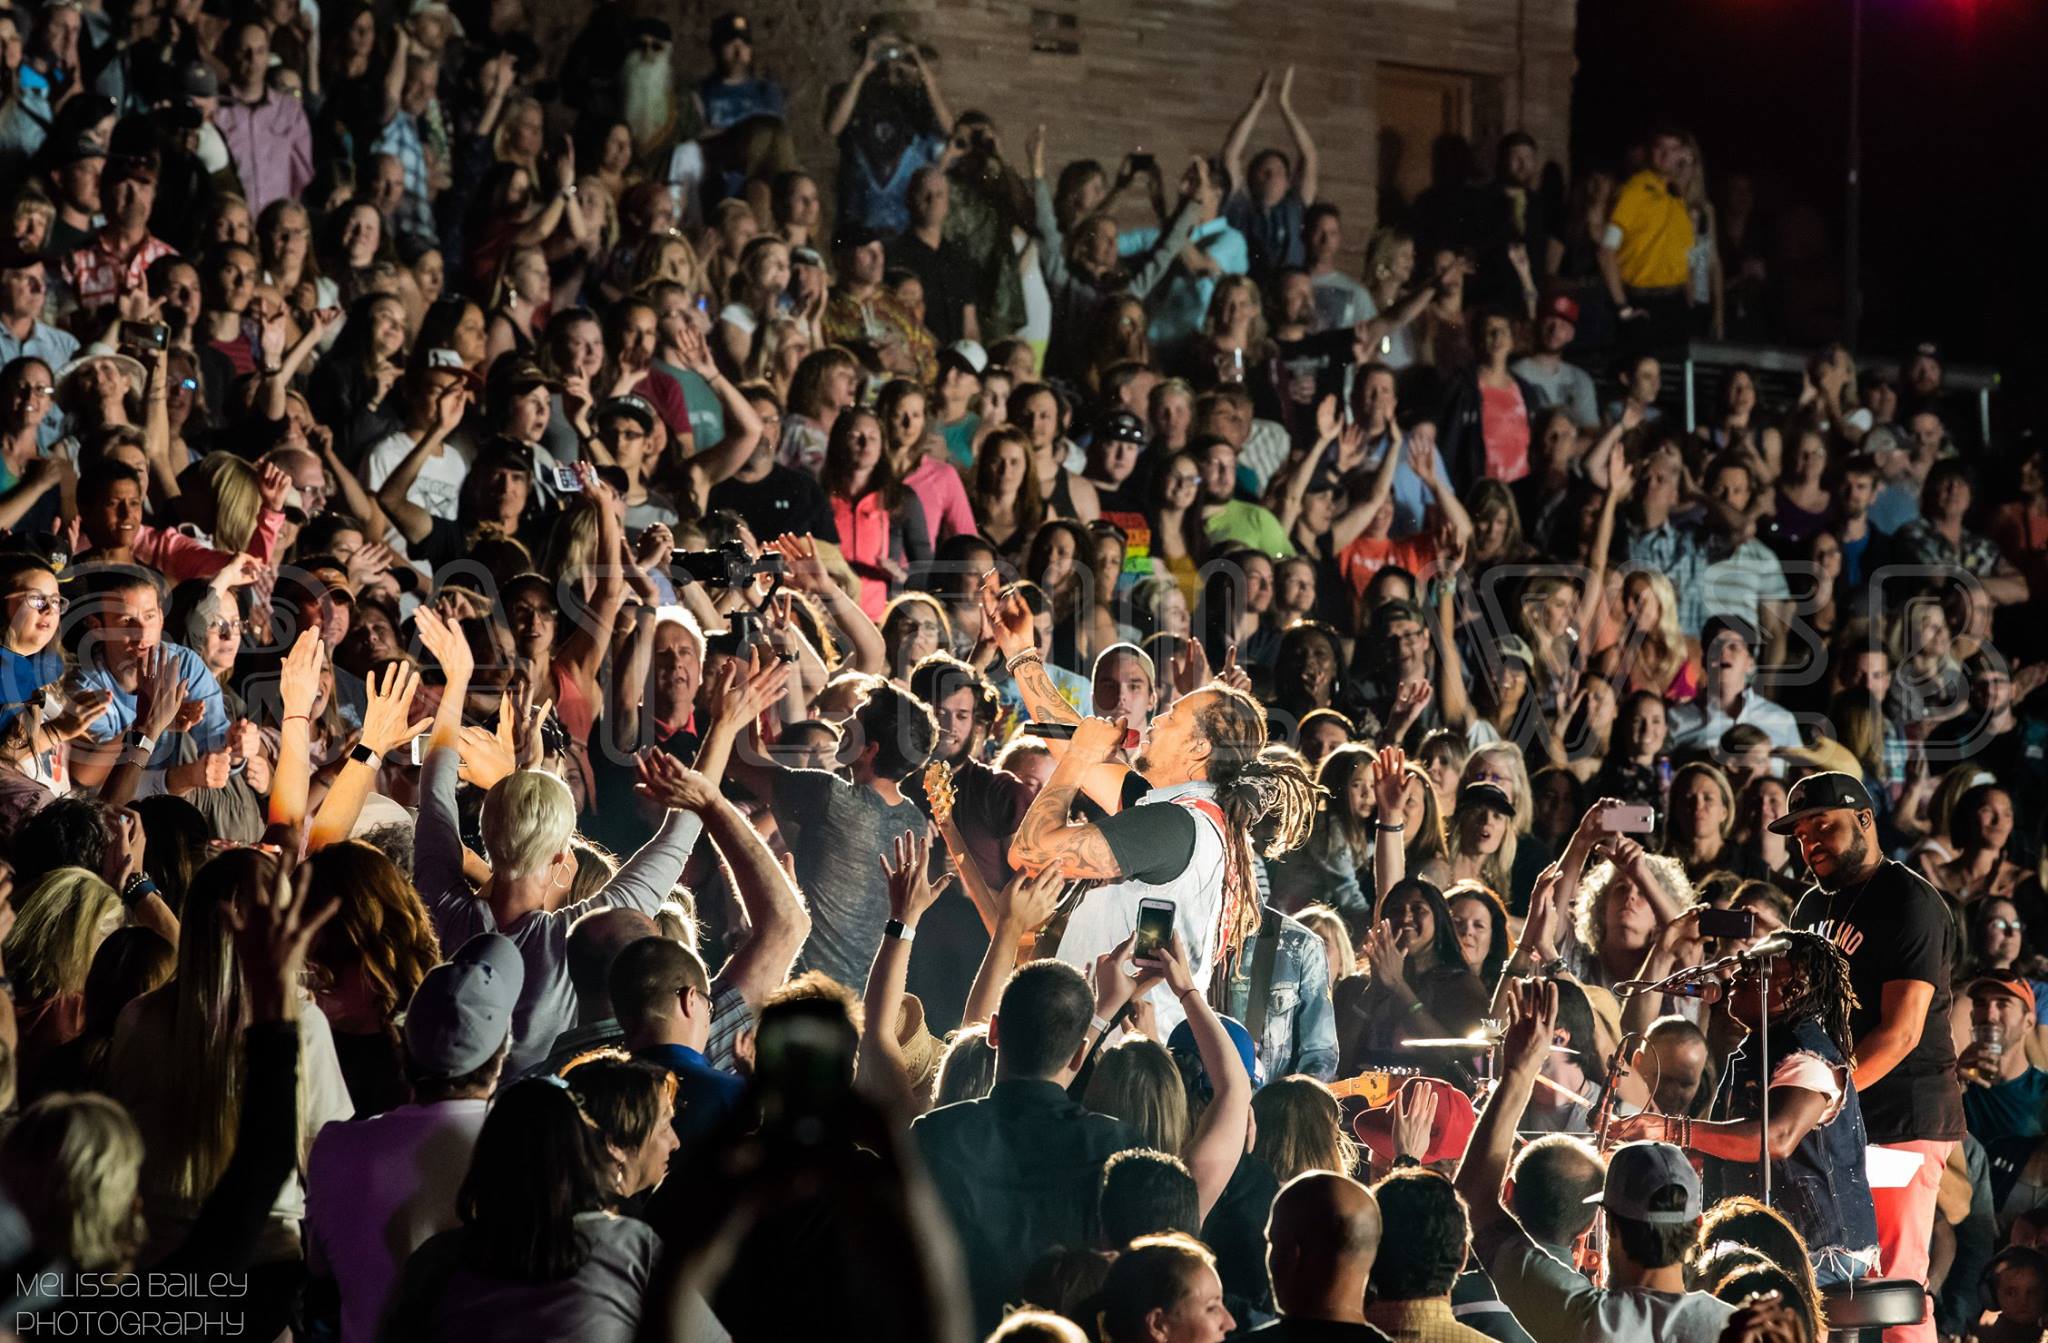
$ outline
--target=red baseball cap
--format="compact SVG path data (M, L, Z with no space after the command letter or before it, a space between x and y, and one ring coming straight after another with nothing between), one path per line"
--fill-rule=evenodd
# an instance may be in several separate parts
M1580 307L1569 295L1562 293L1555 293L1542 306L1541 316L1559 318L1576 326L1580 318Z
M1354 1123L1354 1133L1382 1162L1391 1163L1396 1155L1393 1139L1396 1104L1400 1097L1414 1089L1434 1089L1438 1098L1428 1149L1418 1157L1426 1165L1462 1157L1476 1123L1476 1115L1470 1099L1464 1092L1448 1082L1438 1078L1417 1077L1408 1079L1401 1090L1381 1104L1359 1114Z

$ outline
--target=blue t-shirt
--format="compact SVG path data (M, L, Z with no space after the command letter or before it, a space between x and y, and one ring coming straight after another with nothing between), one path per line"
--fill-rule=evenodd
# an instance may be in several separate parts
M196 650L164 640L160 645L176 674L186 684L186 699L199 701L203 707L201 722L190 731L201 752L219 750L226 742L229 724L220 686ZM88 738L104 744L120 737L136 722L136 695L122 688L97 659L82 662L74 679L82 689L110 691L113 699L108 711L87 729ZM146 768L158 771L174 763L176 733L166 733L157 743Z
M684 1150L712 1134L743 1100L746 1089L745 1081L735 1074L713 1067L703 1054L683 1045L655 1045L637 1051L637 1057L668 1069L678 1079L674 1124Z
M1225 204L1223 216L1245 239L1248 245L1250 274L1263 278L1282 268L1303 266L1304 260L1303 228L1306 206L1295 189L1291 188L1273 206L1261 206L1242 190L1234 192Z
M785 117L785 95L780 85L772 80L754 78L730 84L713 75L700 82L699 94L710 129L724 129L756 116Z
M2044 1131L2042 1112L2044 1099L2048 1099L2048 1071L2030 1068L2017 1078L1991 1086L1969 1085L1963 1088L1963 1104L1969 1131L1988 1146L2000 1138L2015 1137L2040 1137Z

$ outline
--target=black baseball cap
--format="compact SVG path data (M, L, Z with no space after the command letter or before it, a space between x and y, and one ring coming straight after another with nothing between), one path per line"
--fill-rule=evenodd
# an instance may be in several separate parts
M834 249L840 251L849 251L859 249L881 240L881 234L866 225L856 222L852 222L840 228L834 238Z
M1512 819L1514 815L1514 805L1507 792L1498 784L1485 780L1476 780L1465 784L1458 790L1456 810L1463 811L1472 807L1488 808L1505 817Z
M1724 633L1735 633L1740 639L1753 656L1762 645L1758 630L1746 620L1737 615L1722 613L1710 617L1705 623L1701 631L1700 646L1703 652L1711 648L1718 636Z
M1829 771L1807 775L1794 784L1788 797L1786 814L1768 826L1772 834L1793 835L1798 822L1806 816L1830 810L1875 810L1862 780L1842 772Z
M720 16L713 21L710 27L709 41L712 48L720 47L735 39L747 42L751 45L753 41L750 22L743 13L730 12Z
M1105 441L1118 441L1144 447L1148 441L1145 426L1136 415L1127 410L1117 410L1105 416L1098 426L1097 437Z
M615 417L623 417L636 421L643 432L652 432L657 412L647 400L637 395L628 394L606 400L597 407L594 418L599 424Z

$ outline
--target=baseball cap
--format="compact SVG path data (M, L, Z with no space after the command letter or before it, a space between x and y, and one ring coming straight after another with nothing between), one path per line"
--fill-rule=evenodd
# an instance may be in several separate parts
M1136 659L1150 681L1156 685L1158 681L1155 661L1144 649L1135 644L1127 642L1118 642L1104 648L1091 668L1091 678L1095 669L1101 667L1107 658L1120 654L1127 655Z
M2029 1020L2034 1016L2036 1009L2035 993L2025 979L2017 977L2009 978L1987 975L1973 979L1966 987L1966 996L1977 997L1981 993L2002 993L2020 1000L2024 1004Z
M1681 1149L1665 1142L1637 1141L1622 1145L1609 1156L1602 1192L1588 1197L1584 1202L1603 1206L1611 1214L1651 1225L1683 1225L1702 1217L1703 1193L1700 1181ZM1658 1194L1675 1187L1684 1190L1684 1201L1681 1209L1654 1211L1648 1205Z
M338 599L353 604L354 596L343 563L334 556L321 555L303 558L280 572L280 578L292 577L294 568L298 571L296 577L300 586L316 595L331 594Z
M1786 814L1768 826L1772 833L1787 835L1794 833L1798 821L1811 814L1837 809L1873 810L1873 804L1860 778L1847 772L1827 771L1806 776L1794 784L1788 798Z
M835 234L833 242L835 250L841 251L856 250L881 240L881 235L871 228L857 221L844 226Z
M946 352L959 355L976 374L982 373L987 368L988 358L986 350L978 341L963 338L951 344Z
M1488 808L1510 819L1514 816L1514 805L1507 792L1499 785L1487 780L1475 780L1461 786L1457 795L1456 809L1461 811L1475 806Z
M482 378L472 370L457 351L446 348L432 348L425 351L421 359L422 371L441 370L455 372L474 390L482 386Z
M556 384L536 361L529 358L508 356L500 358L491 365L487 381L489 391L493 397L521 394L536 387L545 387L555 391Z
M1424 1090L1436 1092L1437 1107L1427 1148L1418 1158L1426 1165L1462 1156L1477 1122L1474 1108L1467 1094L1444 1079L1413 1077L1385 1101L1360 1113L1352 1124L1355 1136L1383 1161L1390 1162L1397 1156L1393 1141L1396 1101L1405 1094L1413 1098Z
M218 79L211 67L202 61L194 60L167 70L163 81L165 98L215 98L219 93Z
M647 400L637 395L629 394L608 399L598 405L594 418L598 424L615 416L623 416L635 420L643 431L652 431L656 412Z
M1512 658L1521 661L1529 670L1533 671L1536 659L1528 643L1518 635L1507 634L1497 637L1494 641L1495 649L1502 659Z
M63 142L50 148L48 152L49 160L54 166L61 167L89 159L103 159L107 157L107 151L104 145L87 132L81 131Z
M714 49L736 39L753 44L750 21L744 14L730 12L717 17L710 26L709 43Z
M482 933L465 942L448 961L431 969L414 992L402 1023L407 1054L418 1067L437 1077L452 1077L477 1070L492 1058L510 1034L514 1010L524 986L524 965L516 945L500 933Z
M1102 440L1128 443L1143 447L1148 441L1145 427L1136 415L1127 410L1119 409L1108 414L1098 424L1096 437Z
M1255 1043L1248 1029L1233 1017L1218 1016L1235 1047L1241 1062L1255 1087L1262 1085L1264 1080L1257 1057ZM1191 1026L1184 1020L1170 1032L1167 1042L1168 1052L1199 1059L1199 1051ZM1206 1071L1197 1067L1201 1087L1205 1094L1212 1089Z
M1580 317L1580 307L1568 294L1556 293L1544 302L1540 316L1547 318L1557 318L1576 325Z
M1426 623L1422 609L1417 603L1403 598L1393 598L1381 603L1373 612L1373 623L1376 630L1383 631L1395 621L1406 620L1421 624Z

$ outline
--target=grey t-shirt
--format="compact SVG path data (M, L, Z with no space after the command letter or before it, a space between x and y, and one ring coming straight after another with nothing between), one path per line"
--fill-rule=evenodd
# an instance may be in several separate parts
M928 823L913 802L887 803L871 788L853 785L824 770L794 769L777 772L771 807L795 858L797 880L808 901L814 925L801 954L801 963L857 990L864 984L888 917L887 883L881 872L877 856L890 851L897 836L907 831L924 832Z
M1672 1293L1633 1288L1599 1288L1536 1244L1513 1220L1485 1234L1479 1247L1502 1300L1537 1343L1585 1343L1613 1339L1653 1339L1660 1343L1716 1343L1735 1307L1701 1292Z
M1511 366L1512 373L1530 383L1541 395L1543 408L1564 407L1579 428L1590 429L1598 427L1600 420L1596 388L1591 376L1582 368L1561 360L1554 372L1532 358L1522 358Z

